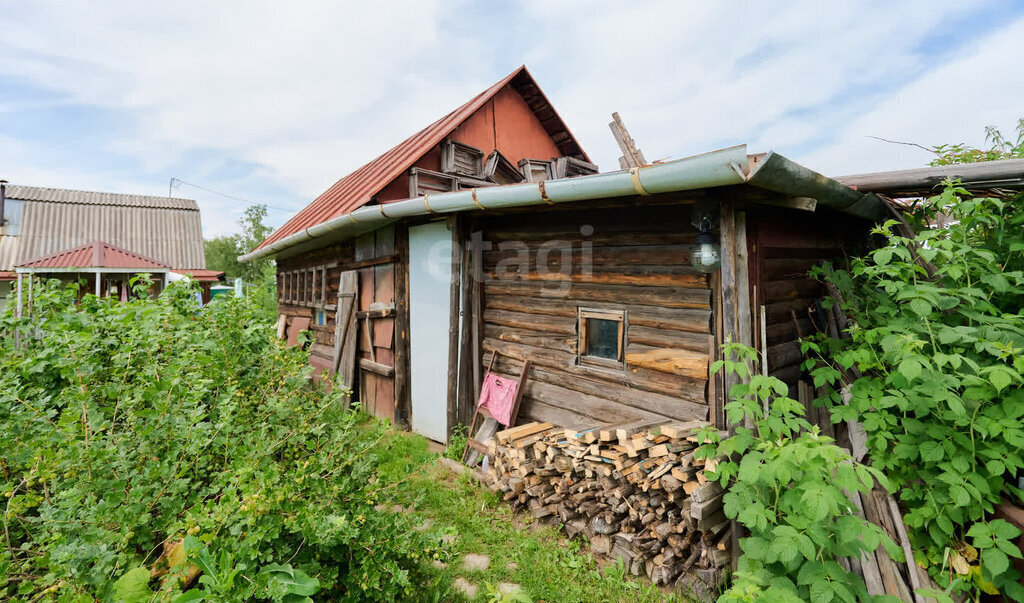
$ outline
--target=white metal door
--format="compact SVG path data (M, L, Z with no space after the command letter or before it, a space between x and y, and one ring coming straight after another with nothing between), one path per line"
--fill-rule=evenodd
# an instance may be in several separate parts
M414 431L439 442L447 442L447 401L448 379L452 238L446 222L437 222L409 228L410 363L412 426Z

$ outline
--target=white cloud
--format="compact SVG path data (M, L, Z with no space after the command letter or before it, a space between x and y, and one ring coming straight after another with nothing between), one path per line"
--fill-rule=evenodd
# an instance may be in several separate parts
M934 156L918 148L882 142L868 137L874 136L932 147L936 145L965 142L978 147L984 145L984 127L995 124L1006 135L1015 135L1016 120L1024 116L1024 80L1016 75L1021 72L1020 51L1024 49L1024 18L1020 18L993 34L970 44L959 57L907 82L858 118L840 128L830 143L805 157L793 157L824 173L832 175L920 167L928 163Z
M616 169L619 152L606 126L613 110L621 113L648 159L683 156L746 141L753 151L776 149L828 174L924 163L928 159L863 137L868 134L932 143L977 139L987 123L1010 125L1018 117L1022 83L1011 78L1024 34L1024 19L994 34L983 29L964 33L978 40L939 57L922 42L938 28L980 8L947 1L821 3L809 0L789 3L597 2L533 2L508 4L403 0L394 3L304 2L205 2L190 0L161 4L129 1L16 3L0 1L6 23L0 41L0 80L48 91L44 104L87 107L115 115L121 128L104 137L77 142L88 151L73 156L31 138L0 141L0 167L19 181L73 187L161 194L170 175L248 199L298 209L339 178L463 102L524 61L585 148L604 170ZM239 203L184 187L179 194L200 200L208 235L231 231L241 210ZM0 136L5 135L4 120L26 110L26 101L6 99L0 83ZM89 155L103 153L108 161L98 168ZM110 157L125 159L123 169L110 165ZM971 86L958 94L949 81ZM271 212L277 224L286 216Z

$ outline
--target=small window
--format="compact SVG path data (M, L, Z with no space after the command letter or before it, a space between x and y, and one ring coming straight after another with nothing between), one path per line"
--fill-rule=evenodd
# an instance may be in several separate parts
M320 326L324 326L326 323L326 314L324 308L317 308L315 314L315 325Z
M588 309L580 308L578 330L579 335L578 350L579 363L616 368L623 367L625 336L625 311Z

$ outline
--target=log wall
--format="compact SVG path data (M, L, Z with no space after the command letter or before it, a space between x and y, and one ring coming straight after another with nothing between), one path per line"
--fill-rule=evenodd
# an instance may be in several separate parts
M749 228L751 284L757 288L752 307L758 329L754 338L760 342L760 307L764 304L768 366L769 372L794 388L802 373L800 365L803 360L798 339L817 332L816 320L812 314L816 301L824 296L823 286L807 275L811 268L824 262L843 263L845 250L854 244L860 224L855 219L821 211L813 213L775 207L759 207L752 210Z
M319 372L333 372L336 308L341 272L354 269L358 272L357 334L358 347L356 381L353 385L354 396L368 413L394 420L399 418L395 381L404 378L405 371L396 369L396 279L404 275L399 257L395 227L390 226L343 243L322 248L278 261L278 312L286 316L289 328L297 317L309 318L314 340L310 349L310 362ZM302 272L318 268L322 270L315 279L299 280L299 288L303 290L296 294L292 280L296 271ZM316 325L316 312L324 310L325 324ZM311 288L325 292L320 297ZM327 275L320 285L321 274Z
M290 330L295 318L302 317L310 319L310 326L314 339L310 349L311 354L310 362L319 372L323 369L332 371L336 306L342 265L351 262L353 257L353 248L352 241L319 249L299 255L277 261L277 271L278 313L285 316ZM298 293L294 290L304 285L292 283L294 271L310 269L321 266L325 267L326 278L324 279L325 293L322 306L325 312L326 325L315 325L315 312L320 304L312 299L309 293ZM306 286L312 289L312 281ZM299 301L300 298L311 301Z
M520 413L520 421L535 420L571 427L660 418L686 420L707 418L707 360L711 345L711 291L707 278L690 267L690 250L696 235L689 205L639 208L635 207L583 212L526 213L480 220L484 249L481 254L483 312L479 318L482 343L479 360L486 369L494 350L499 352L494 371L507 377L518 376L523 359L533 360ZM625 368L584 366L577 359L579 308L625 311Z

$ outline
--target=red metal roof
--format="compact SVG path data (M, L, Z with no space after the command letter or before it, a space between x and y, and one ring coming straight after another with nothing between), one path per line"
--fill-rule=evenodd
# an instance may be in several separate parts
M441 142L507 85L511 84L528 104L563 155L590 161L587 156L524 66L520 67L460 107L436 121L377 158L341 179L262 242L256 249L264 247L298 232L352 211L364 205L390 182L414 165L421 157Z
M167 269L168 266L151 259L101 241L91 243L59 252L21 264L17 267L30 268L115 268L140 269Z
M183 275L188 275L197 281L204 282L213 282L222 280L225 275L225 272L212 270L200 269L172 269L171 272Z

